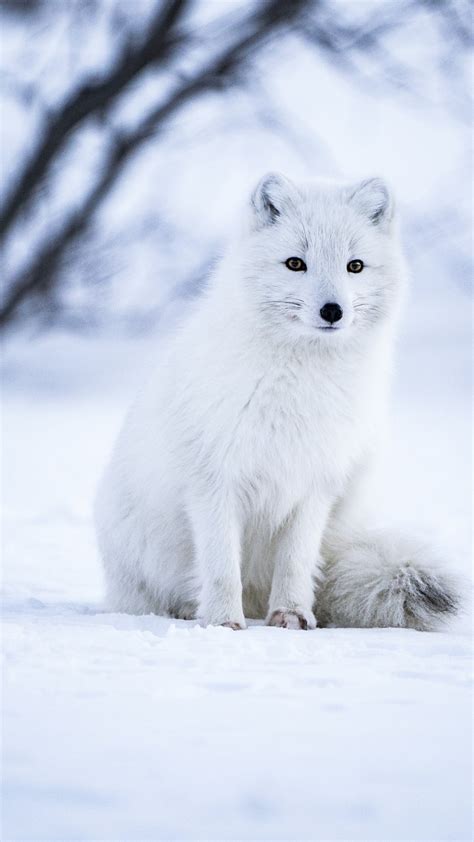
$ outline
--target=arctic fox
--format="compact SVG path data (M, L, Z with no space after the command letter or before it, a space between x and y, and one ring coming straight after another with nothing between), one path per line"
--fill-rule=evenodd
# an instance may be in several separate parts
M376 177L351 185L326 184L296 185L279 174L268 174L257 185L235 236L206 289L177 331L164 342L156 372L131 408L99 490L96 507L97 533L106 573L109 607L116 611L163 614L244 629L248 618L265 618L268 625L305 630L331 623L347 626L404 626L427 630L457 609L457 590L450 576L434 566L428 550L418 542L392 532L363 530L359 525L363 487L383 429L393 335L405 281L392 198L386 184Z

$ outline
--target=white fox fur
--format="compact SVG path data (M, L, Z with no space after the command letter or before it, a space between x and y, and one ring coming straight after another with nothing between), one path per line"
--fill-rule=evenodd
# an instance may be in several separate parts
M346 524L358 522L362 485L383 430L394 328L405 281L390 192L379 178L349 186L323 183L296 186L281 175L269 174L257 186L239 230L206 289L176 332L164 341L156 371L130 411L99 490L96 508L97 532L107 578L109 607L118 611L165 614L244 629L245 617L264 618L272 625L299 628L316 627L315 607L320 622L359 626L390 625L429 628L456 608L456 592L448 576L430 570L429 552L408 539L384 533L359 533ZM343 317L329 325L319 311L327 303L339 305ZM285 263L291 256L304 261L302 271L292 271ZM364 261L362 272L347 271L350 261Z

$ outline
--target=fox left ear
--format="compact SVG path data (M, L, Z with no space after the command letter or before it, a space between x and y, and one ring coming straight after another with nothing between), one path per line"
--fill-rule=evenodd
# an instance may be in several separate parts
M380 178L365 179L354 188L351 188L349 194L349 202L352 204L373 224L380 227L388 227L394 215L394 202L390 191L386 183Z
M279 173L269 173L261 179L254 191L251 198L251 205L258 223L263 226L275 223L295 196L296 189L290 180Z

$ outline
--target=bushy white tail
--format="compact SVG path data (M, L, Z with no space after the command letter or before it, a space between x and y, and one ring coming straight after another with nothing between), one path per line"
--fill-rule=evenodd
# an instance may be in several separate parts
M323 580L317 594L316 613L320 626L331 624L342 627L405 627L422 630L434 630L458 611L460 603L460 586L455 576L447 573L433 556L433 550L421 542L392 530L354 531L342 530L327 538L323 547L323 554L326 561Z

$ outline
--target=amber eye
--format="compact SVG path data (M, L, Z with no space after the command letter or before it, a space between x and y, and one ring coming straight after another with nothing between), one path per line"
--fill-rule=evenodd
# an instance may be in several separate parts
M347 271L353 273L359 273L363 270L364 266L364 263L360 260L351 260L347 265Z
M293 271L306 271L307 267L304 261L297 257L289 257L285 262L286 267Z

